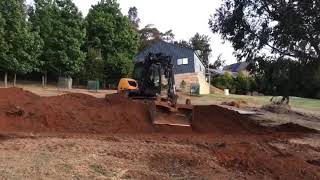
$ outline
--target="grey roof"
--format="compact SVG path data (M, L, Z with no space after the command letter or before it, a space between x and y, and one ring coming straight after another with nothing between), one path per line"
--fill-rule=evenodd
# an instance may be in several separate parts
M174 66L174 71L176 74L187 73L191 73L195 71L195 67L194 62L195 51L191 48L181 47L177 45L163 41L160 41L145 49L139 53L136 57L136 61L143 61L146 55L150 53L162 53L168 56L172 56L172 62ZM188 58L189 60L188 65L177 65L177 59L181 59L179 58Z
M209 69L209 72L214 75L224 75L226 71L227 73L228 71L217 69ZM235 72L231 72L230 71L231 75L236 75L236 73Z
M172 56L174 54L181 54L183 55L192 53L193 55L194 51L194 50L190 48L182 47L179 46L174 44L163 41L160 41L156 43L147 48L142 51L136 56L136 60L139 61L143 61L146 55L148 55L149 52L156 53L163 53L168 56Z
M246 70L249 64L248 62L237 62L239 63L232 64L224 67L223 70L225 71L234 72L238 72Z

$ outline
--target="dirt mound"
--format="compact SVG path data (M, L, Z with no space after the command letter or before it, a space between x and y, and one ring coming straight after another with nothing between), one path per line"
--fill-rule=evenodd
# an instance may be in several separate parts
M0 89L0 132L30 132L53 133L57 132L66 133L89 133L98 134L121 133L145 133L156 132L173 134L175 133L180 134L205 133L228 134L269 133L270 129L261 126L250 120L247 116L241 115L237 112L216 105L208 106L195 106L194 109L193 119L191 124L192 128L188 127L181 127L162 125L152 125L150 112L151 108L150 104L139 101L130 100L124 96L115 94L111 95L107 95L105 99L96 98L89 95L81 94L69 94L53 97L41 97L24 90L16 88ZM310 130L302 129L299 127L286 125L274 128L278 131L289 132L311 132Z
M286 114L291 112L291 109L289 105L283 104L277 105L279 104L268 104L270 105L266 105L262 107L262 109L273 113L282 114Z
M8 89L0 89L0 131L5 132L9 131L38 132L57 132L80 133L112 133L153 132L153 127L150 120L148 109L145 104L129 100L124 97L117 95L111 95L104 99L99 99L88 95L80 94L69 94L53 97L40 97L21 89L12 88Z
M205 133L233 133L231 134L238 133L258 132L263 128L259 125L252 121L248 119L248 117L244 115L240 115L238 112L234 111L215 105L209 106L198 106L194 107L194 117L192 123L192 127L194 131Z
M225 105L234 107L238 108L247 106L249 104L247 102L243 100L239 100L239 101L224 102L221 103L221 105Z
M238 142L228 144L223 148L217 149L214 151L214 155L217 159L220 165L229 169L236 171L244 172L248 174L254 174L260 176L260 178L254 178L257 179L316 179L320 176L318 169L309 165L301 156L297 156L289 150L279 148L270 144L263 144L265 143L258 144L255 142Z
M318 131L317 130L306 127L293 123L285 123L287 124L283 124L275 127L276 130L282 132L292 132L309 133L318 133Z

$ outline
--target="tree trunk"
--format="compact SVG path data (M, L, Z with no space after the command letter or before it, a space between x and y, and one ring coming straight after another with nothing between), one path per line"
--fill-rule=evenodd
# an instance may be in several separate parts
M47 70L45 73L44 79L45 87L47 86Z
M47 72L44 72L42 75L42 87L45 88L46 88L47 84Z
M7 80L8 74L9 73L5 72L4 81L5 88L9 87L7 86L8 82Z
M14 87L16 87L16 73L14 73L13 86Z
M73 81L71 77L69 75L67 78L67 87L68 89L72 89L72 86L73 82L71 81Z
M45 76L46 75L42 74L42 87L45 88Z

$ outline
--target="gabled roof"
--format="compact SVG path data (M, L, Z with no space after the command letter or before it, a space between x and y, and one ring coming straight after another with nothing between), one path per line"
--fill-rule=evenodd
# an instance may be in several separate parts
M246 70L249 64L248 62L237 62L239 63L232 64L224 67L223 70L226 71L234 72L238 72Z
M200 59L199 55L191 48L186 47L182 47L178 45L171 43L166 42L161 40L161 41L158 42L143 50L136 56L136 60L139 61L143 61L145 56L149 53L149 51L155 52L158 53L163 53L167 55L174 54L195 54Z

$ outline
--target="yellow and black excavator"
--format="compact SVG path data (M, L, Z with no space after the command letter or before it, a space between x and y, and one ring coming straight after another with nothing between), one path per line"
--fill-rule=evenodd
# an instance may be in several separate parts
M160 53L157 54L149 53L144 60L135 64L133 74L133 79L125 78L121 79L118 85L118 92L126 94L129 98L141 100L154 104L155 110L151 112L154 124L162 124L188 126L192 118L192 105L187 105L177 104L178 96L176 92L175 83L172 60L171 56L166 56ZM166 91L166 96L162 96L164 88ZM166 79L166 83L164 85L164 81L163 77Z

